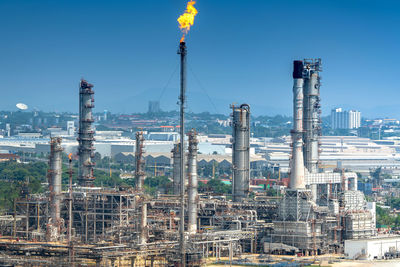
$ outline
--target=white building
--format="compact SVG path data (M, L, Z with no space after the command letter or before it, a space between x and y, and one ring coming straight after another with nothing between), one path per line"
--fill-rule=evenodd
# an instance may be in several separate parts
M356 129L360 127L361 125L361 113L358 111L354 110L346 111L341 108L336 108L331 111L331 128L334 129Z
M393 236L391 237L377 237L379 238L345 240L345 246L344 251L347 258L352 259L365 259L369 260L378 259L384 259L385 253L389 252L393 252L400 251L400 236Z
M360 127L361 125L361 113L359 111L353 110L351 110L348 112L349 116L349 128L352 129L356 129Z
M67 135L72 136L74 136L75 132L75 125L74 121L67 121Z

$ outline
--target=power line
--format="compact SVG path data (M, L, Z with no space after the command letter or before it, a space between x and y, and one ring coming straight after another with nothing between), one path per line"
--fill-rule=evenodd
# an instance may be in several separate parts
M168 80L165 86L164 86L162 91L158 100L160 102L162 97L163 97L164 94L172 79L178 69L179 65L178 63L177 63L174 70Z
M219 114L216 107L211 98L207 92L198 78L191 67L188 63L189 69L191 72L196 81L200 87L206 95L209 101L213 107L216 113Z

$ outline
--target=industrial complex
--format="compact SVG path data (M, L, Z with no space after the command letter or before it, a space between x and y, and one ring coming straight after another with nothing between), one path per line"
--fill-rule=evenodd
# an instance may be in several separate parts
M93 187L94 134L92 111L94 100L94 86L82 79L79 89L78 170L78 184L62 184L62 137L52 137L49 144L48 191L44 194L34 195L28 194L16 201L11 219L2 221L2 235L10 238L1 240L0 249L8 256L0 258L4 262L22 264L34 260L38 266L49 266L55 264L93 264L97 266L170 265L202 265L208 257L227 257L231 259L245 253L295 253L306 256L330 253L344 253L344 243L350 240L363 240L376 236L374 203L367 203L362 192L357 190L357 174L347 171L323 171L320 167L321 141L319 101L319 74L321 67L321 59L294 61L293 80L293 128L291 132L290 181L279 200L275 197L250 196L251 175L250 118L250 108L248 104L232 105L232 127L231 150L232 190L229 198L218 198L198 193L198 186L199 138L195 128L185 132L184 113L186 82L186 44L180 42L181 70L181 131L170 154L172 166L173 195L160 195L152 197L144 193L146 141L143 132L136 132L135 149L135 167L136 189ZM70 169L70 177L74 175Z
M196 129L188 129L185 123L188 49L183 34L178 49L180 63L179 132L154 133L142 131L135 132L135 140L116 135L109 138L104 137L111 132L99 132L97 141L93 114L95 90L93 85L82 78L76 95L79 100L79 113L77 135L64 138L54 135L48 140L37 140L21 146L8 140L0 142L0 149L12 148L26 152L45 153L48 157L48 184L45 192L34 194L27 192L15 200L13 210L0 217L0 266L204 266L211 257L221 264L247 264L246 257L258 258L252 265L266 266L263 255L291 255L299 261L297 266L307 266L301 260L328 254L340 255L352 259L364 258L369 260L400 256L400 236L385 237L377 234L375 202L358 190L358 172L369 171L372 166L396 166L396 147L373 144L371 140L352 137L321 137L320 87L321 59L306 59L293 61L293 113L292 130L279 140L251 138L251 104L231 104L230 124L233 135L204 136ZM96 151L102 156L112 156L123 161L130 157L134 168L135 188L118 186L95 186L94 159ZM199 166L208 162L225 163L232 172L228 179L231 185L231 192L225 195L212 192L199 192ZM147 194L145 188L146 166L151 160L157 165L157 157L159 166L173 183L172 193L160 192L154 195ZM252 189L255 180L261 177L259 166L288 173L288 183L279 178L274 189L278 192L273 196ZM367 148L377 159L365 161L358 153L365 153ZM282 259L270 259L271 267ZM62 173L68 173L68 180L63 179ZM76 162L78 172L73 171Z

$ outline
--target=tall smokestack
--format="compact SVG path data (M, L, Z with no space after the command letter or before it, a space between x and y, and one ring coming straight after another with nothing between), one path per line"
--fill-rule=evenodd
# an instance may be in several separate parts
M294 61L294 66L293 77L294 81L293 92L294 96L293 107L293 130L291 131L292 139L292 157L290 179L290 189L305 189L305 173L303 155L303 143L302 139L303 129L303 86L304 82L303 77L303 61Z
M180 168L181 164L180 155L180 144L178 143L179 144L174 144L174 147L172 151L173 165L173 189L174 195L180 195Z
M47 234L47 239L50 241L54 241L58 240L60 236L62 220L60 217L61 188L62 180L62 166L61 153L63 150L61 146L62 139L59 137L52 137L50 143L50 151L49 164L48 177L50 196L50 221L48 225Z
M180 117L180 167L180 202L181 206L180 215L180 239L181 261L181 265L184 267L186 264L186 259L185 228L185 172L185 144L184 139L185 135L184 122L184 116L186 85L186 59L187 51L186 46L184 41L180 42L178 54L180 54Z
M93 99L94 92L92 89L93 85L82 79L80 83L79 106L79 129L78 136L77 140L79 141L78 153L79 157L79 164L78 181L81 186L92 186L94 181L93 170L94 163L92 161L94 149L93 143L94 141L94 131L92 127L94 120L92 114L92 110L94 106L94 97Z
M248 196L249 189L250 169L250 108L248 104L243 104L239 107L232 106L233 113L232 114L233 119L232 120L233 131L232 138L232 169L233 167L232 189L233 201L237 202L241 201Z
M197 156L198 146L197 133L192 129L188 134L189 139L188 154L188 176L189 180L188 195L188 230L189 234L195 234L197 231L197 216L198 194L198 190L197 167Z
M145 178L145 161L143 156L144 150L143 152L144 140L143 133L141 132L137 132L136 135L136 148L135 155L136 169L135 173L136 183L136 189L140 191L141 190L143 189L143 186Z
M303 153L305 166L310 173L314 173L318 172L319 154L319 138L321 134L320 117L321 110L320 109L320 81L319 72L321 69L321 59L316 59L314 60L304 60L304 71L303 75L304 79L304 105L303 116L304 134L303 132L304 149Z

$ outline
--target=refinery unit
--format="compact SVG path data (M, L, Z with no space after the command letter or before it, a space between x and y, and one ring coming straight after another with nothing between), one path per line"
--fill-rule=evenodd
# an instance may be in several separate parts
M367 203L363 194L357 190L357 174L350 172L322 172L319 167L321 126L320 113L320 83L321 59L294 60L293 81L293 127L291 134L290 183L281 197L250 196L250 108L248 104L232 105L232 187L230 196L217 197L211 194L198 194L198 134L195 129L185 130L187 47L183 37L179 44L180 70L180 119L179 138L171 152L173 160L173 194L152 196L145 194L144 183L146 177L144 156L146 149L143 132L136 132L135 168L136 188L94 187L94 132L93 122L94 94L93 85L82 79L79 86L78 172L74 175L72 166L74 158L70 155L68 169L69 179L63 188L62 175L62 138L51 137L48 167L48 190L42 194L26 194L14 202L14 209L11 217L1 217L0 263L9 266L115 266L204 266L206 258L227 257L231 263L233 258L250 253L313 255L331 253L344 253L344 240L364 239L375 235L375 217L373 205ZM78 184L71 183L76 174Z

